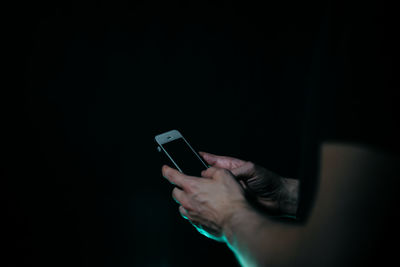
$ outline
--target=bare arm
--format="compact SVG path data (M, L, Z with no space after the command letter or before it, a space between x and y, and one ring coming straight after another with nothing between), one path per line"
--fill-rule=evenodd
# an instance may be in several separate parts
M242 266L250 267L261 266L293 266L291 262L296 251L295 247L298 243L300 230L297 226L290 226L271 220L254 210L247 208L239 211L232 216L225 228L224 234L226 242Z
M349 145L333 144L323 144L321 156L320 184L315 206L307 225L299 225L283 224L269 219L251 209L243 208L233 215L224 227L224 231L227 243L243 266L352 266L372 260L385 260L389 263L392 259L386 255L382 258L377 255L388 252L388 243L382 243L376 242L382 233L381 228L387 218L388 205L391 201L386 196L394 187L397 173L394 169L398 165L398 160L364 148Z

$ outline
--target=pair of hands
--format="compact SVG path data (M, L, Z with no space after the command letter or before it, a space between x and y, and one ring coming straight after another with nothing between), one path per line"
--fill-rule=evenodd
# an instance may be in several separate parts
M276 214L281 214L294 215L297 204L297 185L292 182L296 180L283 178L251 162L224 156L219 156L203 152L199 152L205 161L212 166L201 173L202 178L185 175L174 169L164 165L162 168L162 174L168 181L177 186L172 190L172 195L176 202L180 204L179 211L181 215L192 223L199 232L208 237L221 242L226 241L224 233L227 225L234 214L244 209L250 209L250 206L245 196L245 191L250 192L257 202L269 211Z

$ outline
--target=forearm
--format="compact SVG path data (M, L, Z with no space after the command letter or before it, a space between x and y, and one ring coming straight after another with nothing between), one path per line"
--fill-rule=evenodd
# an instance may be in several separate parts
M290 256L295 252L294 248L296 243L298 230L295 226L289 225L283 225L274 221L252 209L249 207L240 210L232 216L228 223L224 228L225 240L230 249L231 249L242 266L286 266L291 264L287 261L294 258Z
M390 242L375 242L384 236L389 239L394 227L386 227L391 216L390 211L385 205L390 205L397 187L399 159L366 148L344 144L325 144L321 152L320 178L318 192L315 198L315 205L310 216L305 224L288 224L269 219L248 207L239 209L223 227L226 241L228 245L243 266L339 266L347 266L364 265L369 262L382 261L389 264L396 257L396 253L386 252L391 251Z

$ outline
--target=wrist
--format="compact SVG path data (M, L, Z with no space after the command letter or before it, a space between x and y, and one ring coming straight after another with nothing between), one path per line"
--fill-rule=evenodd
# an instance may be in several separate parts
M235 229L236 228L247 221L250 213L252 213L252 209L248 203L246 201L235 206L235 210L228 216L225 219L222 226L223 239L225 243L229 246L233 241L234 237Z

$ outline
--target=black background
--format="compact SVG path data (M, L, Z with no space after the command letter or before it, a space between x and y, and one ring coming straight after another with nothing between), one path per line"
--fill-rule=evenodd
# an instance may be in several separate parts
M160 170L163 160L157 152L154 135L177 128L200 150L252 160L284 176L298 177L302 142L306 125L307 99L309 88L323 90L339 83L356 95L360 92L369 92L384 80L385 88L398 88L392 82L397 64L393 55L397 46L392 33L395 28L391 8L377 2L348 3L317 1L274 1L262 4L252 1L73 1L66 3L57 1L52 3L37 2L19 3L6 9L5 54L11 58L5 64L11 75L6 75L1 98L2 125L1 162L3 217L6 224L3 228L6 266L236 266L236 261L227 247L203 237L178 215L178 207L171 197L172 188L161 176Z

